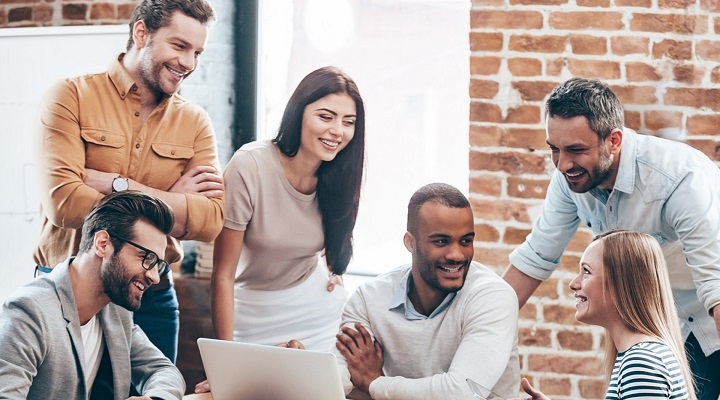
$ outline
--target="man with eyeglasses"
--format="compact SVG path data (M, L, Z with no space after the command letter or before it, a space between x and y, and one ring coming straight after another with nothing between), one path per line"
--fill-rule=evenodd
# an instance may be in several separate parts
M174 219L171 209L161 200L138 191L125 191L105 196L84 220L78 254L60 263L48 274L43 275L18 290L2 305L0 317L0 398L47 399L126 399L133 385L141 395L129 399L181 399L185 389L183 377L173 363L152 344L142 330L133 321L131 311L139 309L143 295L170 266L163 259Z

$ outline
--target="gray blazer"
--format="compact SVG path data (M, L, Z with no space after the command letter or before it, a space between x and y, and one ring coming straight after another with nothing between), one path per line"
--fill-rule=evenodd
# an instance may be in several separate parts
M0 311L0 399L35 399L39 400L56 399L88 399L84 376L84 353L78 313L72 290L68 269L71 258L53 268L52 273L40 277L16 291L3 305ZM143 395L164 399L181 399L185 389L184 379L177 369L148 339L142 330L133 324L131 312L111 303L97 313L112 366L114 399L127 399L132 382Z

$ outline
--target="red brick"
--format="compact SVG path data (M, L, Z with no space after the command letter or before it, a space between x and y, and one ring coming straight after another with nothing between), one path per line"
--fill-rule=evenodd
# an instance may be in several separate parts
M653 43L652 52L653 58L668 58L674 60L690 60L692 57L692 41L678 41L669 39Z
M702 10L714 12L720 12L720 0L700 0L700 7Z
M529 371L535 371L552 372L560 374L598 375L602 370L602 365L601 356L595 357L589 357L554 355L528 354L527 359L527 363Z
M578 382L578 387L580 391L581 396L585 399L600 399L605 397L606 390L605 389L605 383L604 379L580 379Z
M497 221L515 221L529 223L531 222L527 211L527 207L524 203L514 202L509 200L501 201L492 201L474 198L471 198L470 201L475 217L480 218ZM507 265L508 261L507 256L504 261L504 264ZM509 254L510 250L500 249L506 251L505 255Z
M532 58L511 58L507 60L508 69L513 76L537 76L542 74L542 64L540 60Z
M62 4L62 18L66 20L77 21L86 19L87 11L87 4L72 3L68 4Z
M497 244L490 244L490 247L481 247L475 246L475 250L473 259L478 262L482 263L482 264L492 268L499 268L503 270L508 266L508 257L511 249L505 249L497 248Z
M662 77L658 72L656 68L652 65L640 62L629 62L625 64L626 72L626 77L627 81L631 82L654 81L660 81Z
M520 310L519 315L519 319L521 320L525 319L526 320L530 320L534 321L537 320L537 308L535 304L531 303L526 303Z
M8 17L6 12L5 9L0 9L0 27L7 25L8 21Z
M558 287L559 281L555 278L549 278L541 283L538 287L533 294L536 298L550 299L555 300L559 298L559 292Z
M610 1L608 0L576 0L576 4L581 7L602 7L606 8L610 6Z
M569 272L574 274L578 274L578 268L580 261L580 257L572 255L564 254L561 258L560 264L558 267L559 271Z
M720 41L701 40L696 43L696 52L698 56L702 59L710 61L720 61Z
M54 11L52 6L44 4L40 4L33 8L33 20L37 22L46 23L51 21Z
M508 128L505 130L504 143L505 146L515 148L523 148L533 150L542 149L546 149L547 147L544 129L522 128Z
M599 37L587 35L572 35L569 39L573 54L594 55L602 55L607 53L607 39L603 37Z
M563 58L559 58L557 59L550 59L546 61L546 74L549 76L559 76L568 63L567 59Z
M573 237L566 247L566 250L570 251L583 252L593 239L594 235L588 231L579 229ZM574 267L573 271L577 271L577 263Z
M136 6L136 3L126 3L122 4L117 4L117 16L118 20L127 21L128 23Z
M472 0L472 5L473 7L478 6L497 6L504 5L505 1L506 0Z
M695 4L697 0L658 0L658 7L661 9L673 8L678 9L683 9Z
M697 139L688 139L687 144L700 151L707 155L711 159L716 161L720 161L720 142L715 140Z
M540 174L545 172L545 157L533 154L526 154L515 152L487 153L471 151L469 156L470 160L470 169L481 171L502 171L516 175L529 173L534 174Z
M525 101L543 101L545 98L558 84L557 82L541 81L532 80L534 81L517 81L512 83L512 87L519 92L522 100Z
M524 242L525 239L531 230L529 229L521 229L513 227L506 227L503 236L503 243L508 244L514 244L518 245Z
M716 34L720 34L720 17L716 17L714 20L714 31ZM720 1L719 2L720 4Z
M616 36L611 38L611 50L613 54L620 55L638 54L643 55L649 54L649 39L648 37Z
M532 328L522 328L518 329L518 345L522 346L543 347L551 347L551 331L548 329L539 329L533 326Z
M652 5L652 0L615 0L615 5L620 7L624 6L631 7L639 7L650 8Z
M500 108L497 104L488 103L484 103L476 101L471 101L470 108L470 120L474 122L497 122L495 123L503 122L503 120Z
M507 123L532 124L537 124L541 122L541 111L540 107L532 105L521 105L516 107L507 109L507 116L503 121Z
M9 10L8 15L8 22L10 23L24 21L32 21L32 7L16 7L18 8L13 8Z
M470 97L474 99L492 99L497 95L498 91L499 85L497 81L475 79L471 79L469 93L470 91Z
M581 324L575 319L575 314L576 310L574 306L573 307L554 304L544 304L543 309L544 321L550 323L555 323L567 325L577 325Z
M593 60L584 60L570 59L568 67L573 76L581 77L605 79L616 79L620 78L620 67L619 63L613 61Z
M636 130L640 129L641 125L641 113L634 111L628 111L627 108L624 112L624 116L625 126L630 128Z
M112 19L116 19L116 12L114 4L106 3L95 3L91 5L90 12L90 19L96 20L99 19L104 19L108 20Z
M612 90L624 105L633 104L640 105L657 104L656 88L651 86L617 86L611 85Z
M551 27L556 29L579 30L620 30L624 28L622 17L622 13L618 12L551 12L549 19L549 23Z
M685 106L697 108L708 108L716 111L720 110L720 89L683 88L667 88L663 101L665 105L672 105Z
M507 179L507 192L510 197L525 198L544 199L546 195L546 190L549 183L549 179L533 179L509 176Z
M476 240L486 242L490 242L497 243L500 238L500 234L497 229L493 226L488 224L476 224L475 227L475 234Z
M499 197L502 193L502 178L494 175L482 174L481 175L471 176L469 180L469 185L470 193Z
M37 3L41 1L42 0L0 0L0 5L9 4L32 3Z
M655 131L665 128L681 128L682 124L683 112L672 112L665 110L650 110L644 112L645 127L650 130Z
M563 5L568 4L568 0L510 0L510 5L529 5L533 6L540 5Z
M503 47L503 33L488 33L470 32L470 51L501 51Z
M539 382L538 389L542 391L545 395L552 396L569 396L571 393L572 386L569 378L558 378L540 377Z
M648 13L646 14L637 12L631 17L630 27L632 31L647 32L656 32L666 34L672 33L685 34L702 34L706 33L707 17L703 16L680 14L654 14Z
M698 114L689 116L688 115L686 127L689 135L720 135L720 114Z
M471 56L470 63L470 67L471 75L493 75L498 73L501 63L501 59L497 57L479 57Z
M553 36L549 35L543 36L517 35L510 36L509 50L523 52L546 53L560 53L564 52L567 38L564 36Z
M717 67L716 67L712 70L710 78L712 83L720 83L720 66L719 66Z
M705 70L703 66L687 65L677 65L673 67L673 72L674 80L678 82L695 85L700 85L702 81L705 74Z
M541 29L543 26L543 16L541 12L535 11L519 11L497 10L471 10L471 26L475 27L505 29Z
M558 343L562 349L567 350L585 351L592 350L593 346L593 337L590 332L586 332L565 330L560 330L557 334Z
M485 125L481 126L475 125L470 125L470 146L488 146L493 147L502 145L503 129L498 127L497 125Z

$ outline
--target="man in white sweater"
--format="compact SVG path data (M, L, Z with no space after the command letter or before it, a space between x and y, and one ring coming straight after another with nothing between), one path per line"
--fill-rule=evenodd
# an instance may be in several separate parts
M344 311L341 331L338 335L337 355L345 391L352 398L395 399L475 399L465 379L471 379L504 397L516 396L520 377L517 350L517 298L512 288L496 274L481 264L473 262L474 221L470 204L463 194L450 185L435 183L420 188L412 197L408 206L408 220L404 243L412 255L412 265L406 265L384 274L360 286L347 302Z

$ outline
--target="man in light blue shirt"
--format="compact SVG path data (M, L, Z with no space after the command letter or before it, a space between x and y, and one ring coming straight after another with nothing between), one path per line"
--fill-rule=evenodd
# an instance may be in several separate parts
M697 378L699 398L717 400L720 390L720 336L720 308L713 314L713 308L720 303L720 170L706 155L684 144L654 137L639 135L624 127L623 108L613 91L597 80L573 78L555 88L547 100L547 140L556 169L553 174L541 213L525 242L510 254L510 265L503 276L517 292L521 308L543 279L548 279L559 263L561 255L582 221L597 235L612 229L630 229L652 234L660 243L666 258L691 366Z

